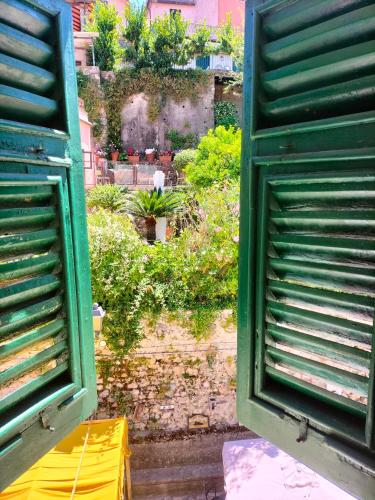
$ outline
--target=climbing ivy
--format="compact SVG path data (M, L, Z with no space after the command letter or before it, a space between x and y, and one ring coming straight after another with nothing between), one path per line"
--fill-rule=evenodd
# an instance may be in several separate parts
M77 76L78 95L83 100L85 105L85 109L88 115L89 120L93 125L92 130L94 138L98 139L101 137L103 130L103 124L101 118L101 112L103 105L103 95L99 83L93 78L78 71Z
M180 102L186 99L196 102L203 90L209 83L210 75L206 72L198 70L178 70L166 75L161 75L148 69L143 69L138 71L134 69L124 69L114 74L113 78L106 80L103 86L105 101L105 106L108 124L108 141L117 144L121 141L121 109L130 97L135 94L142 93L147 95L149 102L148 113L150 121L155 121L165 105L167 98L169 98L176 102Z
M237 109L234 103L229 101L217 101L214 106L214 118L216 127L221 125L228 129L231 125L236 128L239 126L238 113Z

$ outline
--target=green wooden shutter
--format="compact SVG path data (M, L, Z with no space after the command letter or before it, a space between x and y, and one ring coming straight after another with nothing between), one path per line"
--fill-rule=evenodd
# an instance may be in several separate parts
M70 10L63 0L0 0L0 490L2 490L75 427L92 413L96 404L95 371L92 328L90 283L83 181L83 169L80 149L77 99Z
M240 421L356 496L374 499L375 483L374 358L375 246L375 6L372 0L254 0L248 2L245 59L243 156L242 165L238 372L238 413Z

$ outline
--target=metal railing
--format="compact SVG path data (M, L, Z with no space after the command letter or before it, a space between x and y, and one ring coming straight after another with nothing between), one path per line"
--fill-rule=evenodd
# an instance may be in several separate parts
M107 172L111 183L132 187L147 187L152 188L154 184L153 176L157 170L162 170L165 174L165 186L174 186L182 182L182 176L178 174L174 168L165 166L145 164L139 163L141 164L131 165L125 164L117 166L116 169L110 170Z
M84 169L88 170L92 170L94 167L94 159L92 151L82 150L83 162Z

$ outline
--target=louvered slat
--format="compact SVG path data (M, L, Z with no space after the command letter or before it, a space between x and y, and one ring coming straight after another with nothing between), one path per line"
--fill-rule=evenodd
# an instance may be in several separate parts
M54 125L53 118L57 116L59 109L58 100L59 90L56 75L58 71L57 60L54 56L54 33L52 20L40 10L17 0L12 0L8 3L0 0L0 118L38 125L49 126ZM58 123L59 127L65 123L61 114L62 121Z
M375 201L374 182L371 176L349 182L345 175L339 175L335 178L322 178L319 182L312 176L279 179L271 182L269 208L268 267L266 287L265 374L271 379L316 397L325 392L324 400L345 411L354 412L357 404L357 414L363 414L368 401L369 374L373 332L375 285Z
M2 80L9 86L10 84L17 86L21 84L24 89L33 92L40 92L44 94L50 90L56 82L55 76L49 71L8 56L0 53L0 70Z
M40 40L4 24L0 22L0 51L7 55L40 67L47 67L53 56L53 49L50 45Z
M15 119L20 121L25 114L26 113L33 122L42 124L49 120L57 111L57 102L54 100L9 86L0 85L0 112L3 117L9 119Z
M355 8L371 4L373 0L342 0L339 2L332 0L301 0L297 2L292 2L282 10L275 10L264 17L264 31L272 37L283 36L291 32L299 31L313 24L322 24L328 19L336 17Z
M64 304L61 244L62 234L59 222L57 203L58 199L57 192L51 186L39 185L30 186L18 185L12 186L0 186L0 200L5 208L0 208L0 413L26 396L30 396L30 390L37 390L54 378L68 369L67 363L69 349Z
M42 38L49 34L51 27L51 22L48 16L39 10L18 0L0 0L1 19L8 24L38 38Z
M261 90L261 118L264 128L301 121L308 121L331 116L336 116L373 109L375 101L375 7L371 1L351 0L342 2L328 1L298 2L264 17L264 28L269 37L262 49L264 69L260 76ZM287 11L291 13L291 17L285 15Z

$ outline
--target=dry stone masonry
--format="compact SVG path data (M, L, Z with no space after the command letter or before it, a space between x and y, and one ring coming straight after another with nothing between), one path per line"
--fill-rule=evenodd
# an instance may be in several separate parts
M145 322L146 337L137 350L124 358L116 358L109 351L103 339L97 340L97 363L99 404L96 418L106 418L127 415L132 429L138 431L170 431L187 430L190 416L199 415L208 417L210 427L220 428L237 424L235 408L236 373L236 332L232 319L232 312L228 310L220 313L208 337L197 342L189 333L186 327L181 326L181 321L171 320L164 316L151 326Z

